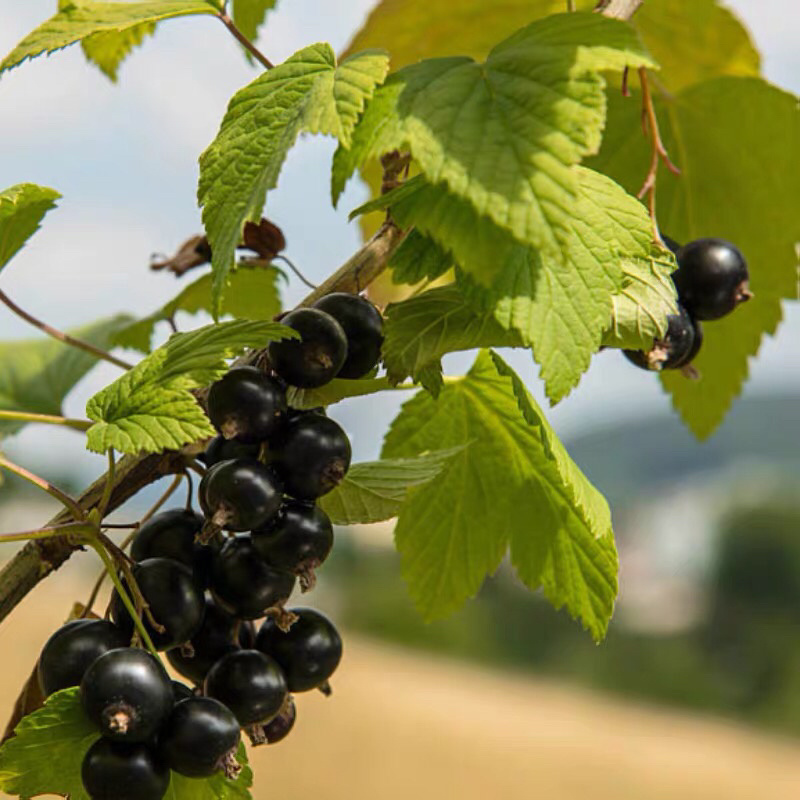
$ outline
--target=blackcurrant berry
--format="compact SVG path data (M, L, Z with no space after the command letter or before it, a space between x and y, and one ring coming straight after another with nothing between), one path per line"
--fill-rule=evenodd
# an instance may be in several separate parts
M240 739L239 725L234 715L225 705L209 697L194 697L177 703L162 730L159 739L159 750L170 768L180 774L195 778L209 777L222 770L230 777L234 777L238 769L235 756Z
M346 293L332 293L320 299L312 306L331 315L341 326L347 338L347 356L343 365L337 374L339 378L353 379L363 377L379 363L383 341L383 319L377 308L367 299L358 295Z
M201 627L192 638L187 648L174 648L166 654L171 665L182 675L188 678L198 685L202 683L209 669L224 655L238 649L235 634L237 623L236 619L222 609L210 598L205 599L205 613Z
M235 531L248 531L266 524L278 513L282 498L282 486L273 471L256 460L236 459L217 463L208 470L200 483L199 492L200 503L207 517L217 527Z
M285 386L255 367L243 366L233 368L210 387L207 398L207 407L210 420L226 439L235 439L244 443L259 443L267 439L276 431L287 408Z
M215 600L223 609L239 618L247 620L263 617L266 610L285 603L294 588L295 578L292 574L275 569L262 560L253 546L250 536L238 536L226 542L213 564L211 590Z
M714 320L723 317L732 311L736 306L752 297L749 287L749 274L747 264L741 252L733 244L721 239L706 238L693 241L681 247L677 255L679 268L672 275L681 303L697 320Z
M296 706L293 698L289 696L284 706L276 716L262 727L261 734L268 744L274 744L284 739L291 731L296 721Z
M80 690L83 707L88 718L96 725L104 736L115 740L129 742L141 742L151 739L157 732L171 711L174 701L173 689L170 678L158 660L148 652L133 648L122 648L109 651L95 660L86 671L81 683Z
M252 533L253 545L266 561L277 568L291 572L299 577L304 590L314 585L314 570L324 562L331 550L333 543L333 528L329 518L323 511L309 502L289 500L285 502L275 521L267 528L257 530Z
M668 328L664 339L654 341L653 347L648 352L633 350L623 350L626 358L640 368L647 370L659 371L665 369L675 369L687 363L694 347L695 337L695 326L688 312L679 306L680 314L667 316Z
M338 665L342 654L342 641L333 624L323 614L311 609L291 609L298 618L287 632L282 632L272 619L267 619L260 628L257 640L258 649L274 658L282 668L286 676L289 692L300 692L324 686Z
M178 681L172 680L171 682L173 690L174 702L177 703L185 699L193 698L195 695L191 688Z
M272 463L283 482L286 493L299 500L312 500L334 489L343 479L349 467L351 458L351 447L347 436L338 424L329 418L310 413L296 419L288 425L276 446Z
M278 376L294 387L313 388L322 386L334 378L342 367L347 356L347 338L340 324L328 314L316 308L301 308L287 314L281 322L299 333L301 339L288 339L269 343L268 353L271 364Z
M227 440L222 436L215 436L206 448L202 461L209 467L221 461L244 458L249 459L257 459L260 451L260 443L246 444L234 439Z
M159 800L166 794L170 781L170 771L163 759L147 745L116 742L101 738L93 744L84 757L81 770L82 783L91 800Z
M203 619L204 603L202 591L198 586L191 570L182 563L166 558L150 558L133 566L134 577L154 619L164 630L156 630L145 614L143 622L157 650L166 650L187 643L200 628ZM111 615L114 622L127 633L133 634L133 621L119 595L115 590L111 603Z
M119 628L106 620L77 619L67 623L50 636L41 653L37 667L39 684L45 696L65 688L79 685L86 670L96 658L109 650L126 647L130 642L130 638Z
M287 685L285 676L275 660L257 650L243 650L226 655L212 667L206 678L204 689L205 694L220 701L232 711L242 727L266 722L274 717L282 708L287 696Z

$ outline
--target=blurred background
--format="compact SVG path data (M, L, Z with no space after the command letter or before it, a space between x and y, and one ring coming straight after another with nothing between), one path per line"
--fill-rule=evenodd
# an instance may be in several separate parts
M792 304L775 338L765 340L743 395L713 439L699 444L681 427L655 377L634 369L615 353L599 356L577 390L549 414L571 455L611 503L621 562L621 596L608 640L596 647L577 625L520 586L504 567L466 607L447 621L424 625L412 607L401 579L390 524L338 531L335 553L322 571L313 599L345 632L345 654L330 700L316 694L298 698L299 724L285 743L255 753L256 797L393 798L520 798L620 800L781 800L800 796L800 340L800 311ZM230 95L256 75L230 37L211 19L189 19L168 23L123 65L118 87L86 64L77 47L27 64L0 80L0 186L29 181L56 187L65 198L3 275L4 288L20 305L62 329L119 311L148 314L180 291L174 277L147 271L152 252L170 252L201 227L195 201L196 158L214 136ZM330 139L305 137L291 153L266 212L286 233L289 255L312 280L322 279L358 247L361 233L346 214L367 197L366 188L354 180L335 212L329 202ZM9 711L47 636L66 618L73 602L85 600L100 566L84 553L33 592L0 629L0 715ZM327 40L341 51L363 22L374 0L295 0L278 4L258 44L276 62L312 41ZM766 78L800 93L800 15L793 0L727 3L745 21L762 53ZM3 445L11 457L76 493L105 468L74 433L31 427ZM402 397L348 401L332 413L352 435L356 460L374 458ZM0 528L7 533L41 524L51 513L47 501L12 479L0 488ZM5 1L0 8L0 50L4 53L55 9L52 0ZM100 366L67 399L66 413L81 417L87 397L117 376L113 367ZM139 517L166 487L159 485L142 493L116 517L126 522ZM0 310L0 339L31 337L23 322ZM544 406L535 368L526 355L510 358ZM302 297L304 288L293 279L283 289L287 306ZM445 371L462 371L471 357L448 357ZM178 318L185 328L204 319Z

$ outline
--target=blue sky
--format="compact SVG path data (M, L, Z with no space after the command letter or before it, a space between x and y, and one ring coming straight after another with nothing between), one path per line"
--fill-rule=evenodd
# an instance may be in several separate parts
M198 155L214 137L229 97L256 75L224 28L211 17L170 21L123 65L118 86L87 65L78 47L24 65L0 79L0 186L29 181L56 187L65 196L44 227L2 275L4 289L24 307L60 328L80 324L114 311L147 314L180 290L174 278L146 270L151 252L168 252L201 227L195 200ZM267 214L281 225L289 242L288 254L313 279L321 279L348 257L360 244L357 226L347 223L347 211L366 198L363 188L353 181L336 212L330 207L328 177L334 144L326 138L303 138L289 155L278 189L269 196ZM620 356L608 354L598 358L576 391L549 414L558 431L566 434L617 419L670 407L654 376L632 369ZM341 50L371 8L375 0L285 0L271 17L259 45L276 62L308 43L325 40ZM748 24L763 54L767 78L800 94L800 13L794 0L741 0L730 4ZM785 322L752 365L752 379L745 391L753 393L800 387L800 309L788 303ZM376 457L382 434L402 398L396 395L377 403L373 400L350 403L334 412L353 437L358 458ZM24 455L28 464L45 464L68 458L80 471L100 471L74 434L30 428L7 448ZM55 9L55 0L2 1L0 5L0 51L4 53ZM104 365L79 385L68 400L68 413L82 415L86 397L116 376L116 369ZM518 353L511 359L545 407L535 368L526 354ZM0 308L0 338L31 336L22 322ZM468 357L448 357L445 368L453 372L467 367ZM303 296L303 287L293 281L284 297L289 304Z

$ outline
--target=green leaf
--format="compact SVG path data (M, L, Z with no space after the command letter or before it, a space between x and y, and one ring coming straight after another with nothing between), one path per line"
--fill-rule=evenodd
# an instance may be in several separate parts
M605 120L604 70L621 70L625 67L655 66L628 25L596 14L559 14L529 25L495 47L482 65L468 58L431 59L393 73L365 111L362 123L367 131L381 130L370 138L369 157L395 149L408 149L431 184L445 183L452 193L469 201L481 215L486 215L521 242L556 253L567 233L579 185L572 166L598 149ZM388 97L390 116L376 123L375 114L385 115Z
M445 450L426 453L414 458L387 459L375 462L367 462L353 465L342 483L330 493L320 498L319 505L336 525L369 524L387 520L397 516L412 490L428 483L438 476L449 460L463 450L463 445Z
M277 0L233 0L233 21L242 34L251 41L255 41L258 35L258 29L264 23L267 13L275 7Z
M90 723L82 709L77 688L71 688L56 693L48 698L44 707L22 719L16 729L16 735L0 747L0 789L9 794L28 798L48 793L68 796L73 800L89 800L80 777L81 763L86 752L99 735L96 728Z
M705 325L703 349L693 363L702 377L690 382L678 374L661 377L686 425L700 438L708 437L722 421L748 376L748 359L757 353L765 334L774 335L782 318L781 299L797 299L797 260L794 246L800 239L800 113L797 97L757 79L726 77L697 84L673 95L655 95L662 135L670 153L682 171L679 178L662 169L659 173L657 203L661 231L682 243L703 236L721 237L736 243L749 262L754 299L724 319ZM609 126L600 154L591 165L609 174L630 190L638 188L648 170L650 147L637 129L639 98L621 99L609 92Z
M27 59L50 53L98 34L126 32L137 27L140 35L143 30L140 26L169 18L194 14L217 14L221 5L214 0L151 0L147 2L92 2L88 0L62 0L58 13L37 28L22 40L0 64L0 74L20 64ZM109 67L113 60L108 55L109 39L100 48L104 64ZM125 46L129 49L138 42L129 40ZM118 38L114 44L119 47Z
M219 378L228 368L225 360L233 357L252 347L264 347L268 342L286 338L297 338L296 332L278 323L255 321L232 321L204 327L188 333L173 334L168 341L116 381L92 397L87 403L87 416L96 423L88 431L87 448L96 452L105 452L110 446L123 453L156 452L179 447L214 435L214 429L190 390L202 387Z
M0 271L22 247L29 238L39 229L41 221L47 212L53 208L61 195L53 189L27 183L13 186L0 192Z
M172 772L170 785L163 800L251 800L250 788L253 782L253 773L248 763L246 748L244 744L240 743L236 757L242 767L242 771L234 781L229 780L221 772L208 779L193 779Z
M496 355L482 352L467 377L444 388L437 401L422 392L405 404L386 437L382 457L400 458L470 443L465 449L453 457L437 479L413 493L400 512L395 534L411 596L426 619L438 618L456 609L477 592L486 575L495 570L509 546L513 563L522 580L532 589L543 585L547 597L557 607L565 606L599 641L604 635L612 613L617 586L617 564L608 505L574 464L517 377Z
M230 275L229 289L223 300L220 316L231 316L238 319L261 320L271 320L282 310L277 283L279 273L276 269L260 267L254 268L239 265ZM181 293L154 313L131 324L117 333L113 339L117 345L132 348L144 353L150 352L152 335L157 323L172 318L179 310L193 315L202 311L212 313L212 274L207 273L183 289Z
M345 146L349 146L353 130L365 104L388 71L388 58L384 53L369 52L356 55L337 65L333 51L328 44L316 44L299 51L285 62L264 73L232 98L216 139L201 156L198 200L203 209L203 219L213 253L214 287L214 312L219 313L221 300L244 222L253 209L262 203L265 192L275 187L285 156L300 132L332 134Z
M416 284L424 280L435 280L447 272L452 266L452 259L445 250L441 247L430 237L423 234L415 228L406 237L390 259L389 266L392 271L392 279L395 284Z
M82 48L87 60L95 64L112 82L116 82L120 65L134 49L142 44L146 36L155 34L156 22L144 22L121 31L115 31L96 33L89 36L82 40Z
M25 411L45 414L62 415L62 403L67 394L98 362L97 358L90 354L50 338L29 340L20 340L0 343L0 410ZM131 318L126 315L119 315L81 328L70 330L70 334L103 349L109 348L114 332L129 324ZM13 421L1 421L0 426L0 435L10 435L21 429L25 423Z
M369 395L382 391L391 389L392 385L387 377L380 378L348 379L334 379L324 386L316 389L302 389L290 386L287 391L287 399L290 406L299 409L310 409L328 406L349 398Z
M460 290L454 284L430 290L402 302L389 305L386 311L385 334L383 357L389 380L396 384L408 377L421 382L435 394L441 389L442 383L440 359L447 353L491 346L521 346L522 342L516 333L504 330L491 314L479 314L466 301Z

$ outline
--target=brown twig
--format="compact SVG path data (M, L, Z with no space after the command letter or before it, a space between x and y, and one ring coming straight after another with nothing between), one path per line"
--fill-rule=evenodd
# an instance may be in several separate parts
M273 68L274 64L262 54L250 40L241 32L227 13L222 12L218 14L219 18L232 34L251 54L254 58L258 61L267 69Z
M78 504L76 500L48 481L9 460L0 454L0 468L4 468L15 474L49 494L64 505L66 509L70 511L73 517L77 522L85 519L85 512Z

